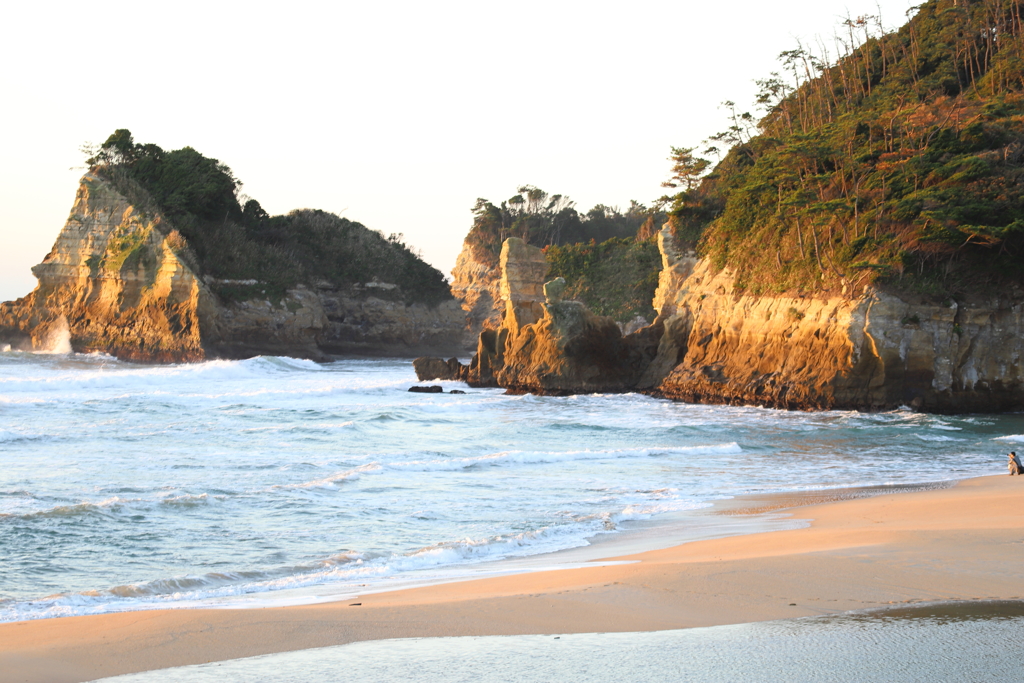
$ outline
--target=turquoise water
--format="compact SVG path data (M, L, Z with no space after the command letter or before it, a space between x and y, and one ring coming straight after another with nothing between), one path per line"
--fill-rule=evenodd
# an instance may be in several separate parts
M1004 602L968 605L937 605L898 610L660 632L445 638L374 641L107 678L112 683L230 683L241 682L288 683L355 678L365 683L415 681L532 683L554 681L600 683L609 682L694 683L933 683L937 681L1019 682L1023 677L1021 636L1024 632L1024 604Z
M941 481L1004 472L1005 451L1024 438L1024 416L928 416L904 410L880 414L783 412L752 407L693 406L633 394L565 397L506 396L499 390L468 389L465 395L408 393L415 380L409 361L355 360L325 364L273 357L172 366L138 366L100 356L4 353L0 360L0 621L246 600L251 605L307 601L392 587L408 579L441 580L457 578L479 563L580 547L640 520L652 523L738 494Z

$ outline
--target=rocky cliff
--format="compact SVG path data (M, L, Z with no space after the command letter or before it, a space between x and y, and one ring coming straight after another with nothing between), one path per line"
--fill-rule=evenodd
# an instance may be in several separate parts
M550 276L564 276L567 283L566 297L582 303L595 312L613 317L623 334L628 334L648 325L651 319L651 297L658 272L656 262L650 254L658 255L657 249L649 240L638 241L613 238L603 243L568 244L543 248ZM482 330L497 330L502 325L506 304L501 290L502 277L500 264L492 265L479 260L467 238L453 270L452 295L459 300L466 315L465 346L473 349Z
M465 242L453 270L451 287L452 293L460 303L466 315L466 327L463 344L468 348L473 348L481 332L485 329L495 329L500 326L504 307L500 290L501 271L475 258L472 247Z
M240 301L223 300L211 291L212 278L198 276L193 256L178 233L158 211L139 209L105 179L91 173L83 177L72 211L51 252L33 270L40 283L32 293L17 301L0 304L0 341L22 349L43 349L67 342L75 351L102 351L124 359L152 362L178 362L220 357L237 358L269 353L325 360L330 354L401 355L458 350L465 317L454 300L433 306L403 303L394 293L395 285L376 282L338 288L325 280L314 289L301 285L288 289L283 296L266 296Z
M1024 347L1024 292L1014 291L972 301L937 301L870 288L825 298L735 294L734 275L727 269L717 272L711 265L677 249L667 227L659 236L665 263L656 302L664 330L657 355L638 386L660 396L694 402L734 403L805 409L829 408L886 409L905 405L926 411L951 412L1016 410L1024 406L1021 358Z
M974 300L935 300L869 287L825 297L743 294L736 291L734 274L679 248L668 225L658 234L663 266L653 306L660 312L654 324L624 337L611 319L595 315L578 302L561 300L565 283L555 279L542 286L548 272L541 251L512 239L503 246L499 289L505 310L500 327L481 333L477 355L468 369L453 362L421 363L425 380L446 375L480 386L502 386L514 392L556 394L635 390L688 402L742 404L797 409L888 409L906 406L933 412L1005 411L1024 408L1024 291L1015 290Z
M469 367L460 366L454 358L446 362L436 358L417 359L415 366L420 380L441 378L465 380L472 386L501 386L513 393L560 394L627 391L635 386L654 355L659 338L651 332L662 327L647 328L637 333L623 336L620 327L612 318L593 314L580 302L563 300L566 282L560 278L546 282L549 266L542 251L516 238L509 238L503 245L500 257L500 276L497 287L504 310L499 327L480 332L477 352Z

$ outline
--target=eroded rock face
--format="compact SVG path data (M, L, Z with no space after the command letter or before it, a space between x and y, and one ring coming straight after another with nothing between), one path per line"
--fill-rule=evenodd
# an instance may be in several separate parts
M269 354L327 360L330 354L412 356L426 352L450 353L460 349L465 317L455 300L432 307L420 304L407 305L393 295L389 298L387 283L371 283L375 288L338 290L328 283L314 290L299 285L282 297L233 302L218 298L192 268L183 243L159 215L149 215L138 210L107 181L91 173L83 177L72 212L49 255L33 271L40 283L32 293L17 301L0 304L0 341L19 349L40 350L67 343L74 351L103 351L123 359L150 362L187 362L219 357L240 358Z
M464 244L452 273L453 278L451 287L453 295L460 304L465 316L464 347L473 348L483 329L495 329L500 326L504 308L500 290L500 270L475 260L470 245Z
M561 277L547 282L548 265L542 251L516 238L511 238L503 244L500 261L501 275L498 289L505 311L498 329L483 329L478 338L477 352L469 366L461 366L456 359L418 358L414 365L421 380L439 377L464 380L476 387L499 386L515 393L562 394L629 390L634 386L657 350L657 336L648 330L624 337L614 319L593 315L582 303L563 300L566 283Z
M513 392L544 394L564 394L629 391L635 386L654 353L655 345L641 333L623 337L613 318L594 315L582 303L574 301L558 301L542 304L543 314L539 321L523 327L518 335L510 338L505 350L503 367L497 376L498 384Z
M124 359L161 362L202 360L205 356L202 342L201 313L213 310L210 292L175 253L161 229L159 216L145 216L101 179L89 173L82 179L71 214L51 251L33 271L40 283L32 293L17 301L0 304L0 337L7 337L15 348L45 350L62 341L78 351L103 351Z
M318 336L318 344L321 350L334 355L373 355L406 356L429 353L447 355L463 350L464 314L456 300L445 301L435 306L417 303L412 304L350 289L336 292L319 291L319 296L326 318L322 332Z
M519 238L509 238L503 243L500 258L501 278L499 284L499 292L505 308L501 326L508 330L510 337L516 337L523 327L535 323L543 317L544 311L542 304L546 300L544 286L549 270L549 266L541 249L527 244Z
M736 294L733 275L677 248L668 225L658 235L664 264L654 302L659 315L655 323L624 336L611 320L593 315L580 303L562 300L563 282L544 283L546 272L540 252L517 242L505 243L499 289L505 309L501 327L480 334L477 355L464 371L472 385L504 387L511 391L551 394L640 390L659 396L692 402L749 404L795 409L888 409L904 406L935 412L1003 411L1024 409L1024 291L974 300L937 302L873 289L827 297Z
M659 320L665 327L657 355L639 384L661 396L694 402L733 403L804 409L846 408L857 409L887 409L906 405L923 410L945 412L1017 410L1024 404L1021 364L1024 302L1006 299L938 304L873 290L825 299L733 294L733 275L727 270L715 272L709 264L672 250L671 234L664 230L660 237L671 277L664 276L658 294L662 305Z
M662 319L675 314L677 301L686 281L700 261L694 252L681 249L677 247L670 225L666 224L658 233L657 240L662 260L662 269L659 275L659 283L656 290L652 306Z
M451 358L446 361L436 357L420 357L413 360L413 367L419 381L440 380L447 380L466 381L468 377L468 367L461 364L456 357Z

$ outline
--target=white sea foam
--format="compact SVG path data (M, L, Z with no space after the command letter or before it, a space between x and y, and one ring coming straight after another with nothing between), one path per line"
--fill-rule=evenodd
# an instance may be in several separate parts
M113 496L102 500L93 502L85 501L77 503L63 503L29 511L16 515L22 519L37 518L69 518L92 514L107 514L124 506L140 502L142 499L125 499L117 496Z
M11 394L31 392L36 400L48 398L55 394L64 399L90 396L95 397L98 392L116 392L109 397L128 397L138 395L182 396L192 399L218 400L233 396L242 397L281 396L339 393L362 393L376 389L389 389L406 385L409 380L392 377L330 372L321 365L301 359L270 357L260 357L239 361L216 360L202 363L165 366L126 366L120 363L102 362L83 356L74 356L82 362L82 367L58 368L32 368L33 372L0 378L3 393L12 399ZM285 385L271 380L276 376L288 376L289 380Z
M37 352L41 354L64 355L72 353L70 329L67 318L62 315L54 326L49 331L41 347Z
M164 505L183 506L187 507L192 506L209 504L210 498L209 493L203 493L197 495L185 494L163 498L159 501Z
M999 441L1018 442L1024 442L1024 434L1016 434L1012 435L1006 435L994 438L993 440Z
M738 443L729 443L703 446L677 447L668 446L631 449L590 450L574 451L511 451L472 457L413 461L392 463L386 466L390 469L409 471L452 471L474 467L491 466L501 466L513 464L537 464L575 461L632 458L643 458L668 455L688 455L692 456L718 454L739 454L743 452Z
M361 592L382 588L396 576L448 568L452 572L432 575L436 581L459 576L459 567L510 558L537 555L586 545L588 537L614 530L615 525L624 521L646 519L661 513L704 507L701 503L676 501L672 503L642 506L630 505L617 512L585 517L573 523L547 526L540 529L485 538L443 542L404 553L370 559L359 553L343 553L311 564L251 572L216 572L203 575L188 575L138 584L123 585L100 591L56 595L32 601L0 603L0 622L172 607L179 605L193 606L202 601L305 588L327 584L358 585Z
M126 498L116 495L99 500L74 502L65 501L57 502L41 500L32 496L26 492L24 497L16 498L0 497L0 518L19 518L24 520L41 519L63 519L72 521L76 518L92 515L122 516L135 514L155 509L154 506L161 505L171 508L186 508L205 505L224 496L212 496L208 493L192 494L185 493L168 495L151 493L147 496Z
M6 456L0 481L0 572L5 578L0 619L187 605L202 601L265 600L260 595L329 584L323 591L386 587L414 575L451 579L471 565L583 545L594 534L615 533L628 520L653 518L712 499L759 491L804 490L964 477L1002 470L991 458L992 434L1020 432L1016 418L995 416L979 427L966 420L900 412L869 414L850 412L792 413L758 408L677 404L639 395L507 396L499 389L472 389L466 396L408 394L415 379L408 361L345 361L323 365L273 357L167 366L138 366L99 356L12 354L0 357L0 447ZM915 466L926 456L936 477Z
M353 481L366 474L380 474L383 469L379 463L373 462L350 469L345 471L302 483L276 485L271 488L276 489L298 489L321 488L335 488L338 483L346 481Z

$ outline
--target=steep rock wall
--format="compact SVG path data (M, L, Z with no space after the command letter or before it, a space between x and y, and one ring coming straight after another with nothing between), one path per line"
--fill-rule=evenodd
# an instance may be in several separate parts
M407 304L385 294L390 290L364 287L335 291L319 290L318 295L326 317L323 329L319 336L319 347L329 353L339 355L371 355L406 356L427 353L448 354L463 350L465 317L457 301L451 299L432 307L421 303Z
M14 348L51 349L58 337L65 337L76 351L105 351L125 359L148 361L200 360L206 356L201 341L200 310L212 310L211 293L175 253L159 227L160 218L143 215L101 179L89 173L82 179L72 211L51 252L32 270L40 283L32 293L18 301L0 304L0 335L10 339Z
M453 295L460 303L465 315L464 347L471 348L475 346L481 332L485 329L495 329L499 327L505 307L501 297L500 286L501 276L500 269L480 262L474 257L472 248L465 242L452 272L453 279L451 287Z
M467 381L471 386L500 386L513 393L560 394L626 391L633 388L656 351L658 337L651 334L659 325L624 337L619 326L612 318L595 315L580 302L563 300L566 283L561 277L546 283L549 266L542 251L516 238L509 238L502 246L498 290L504 309L499 327L481 331L476 352L469 367L461 366L456 359L420 358L413 363L419 380L454 379Z
M658 297L664 329L657 355L639 385L660 396L695 402L738 403L804 409L832 408L883 409L904 405L935 412L993 411L1019 409L1024 405L1021 358L1024 341L1024 298L994 297L988 300L939 303L873 289L825 299L804 297L736 295L729 269L717 272L708 263L676 250L667 228L659 236L666 264Z
M412 355L460 348L465 317L454 300L432 307L401 302L387 282L339 291L328 283L324 289L311 290L300 284L281 297L233 302L217 298L206 281L196 275L182 241L160 216L138 210L107 181L90 173L83 178L70 216L47 257L32 270L40 282L32 293L17 301L0 304L0 341L21 349L38 350L67 342L75 351L102 351L124 359L151 362L187 362L219 357L240 358L263 354L286 355L324 360L330 355Z

